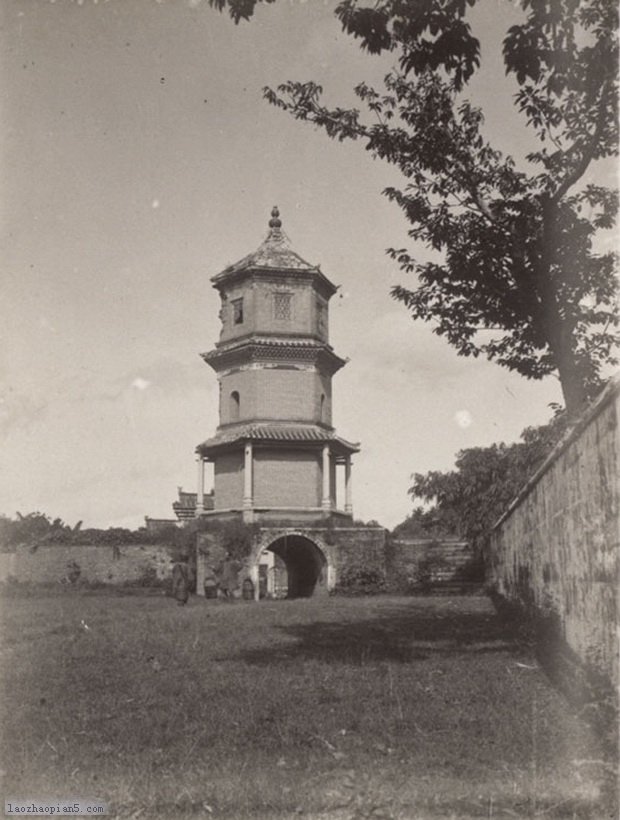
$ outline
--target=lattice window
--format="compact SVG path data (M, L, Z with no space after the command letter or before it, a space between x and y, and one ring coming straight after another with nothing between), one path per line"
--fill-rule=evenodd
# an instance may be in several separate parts
M243 298L238 298L231 301L233 320L234 324L242 324L244 320L243 307Z
M291 317L292 294L288 293L274 293L274 319L281 321L289 321Z

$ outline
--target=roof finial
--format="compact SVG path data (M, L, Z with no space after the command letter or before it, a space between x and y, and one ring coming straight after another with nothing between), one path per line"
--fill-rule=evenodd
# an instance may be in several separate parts
M272 231L281 229L282 223L279 218L280 214L277 206L274 206L271 212L271 218L269 222L269 226Z

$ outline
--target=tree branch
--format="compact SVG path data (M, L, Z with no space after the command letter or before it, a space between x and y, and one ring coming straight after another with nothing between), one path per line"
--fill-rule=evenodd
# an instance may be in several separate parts
M598 142L605 124L606 112L603 101L605 94L605 85L601 91L597 118L595 128L589 142L583 150L581 160L576 166L571 173L567 174L551 198L552 203L558 203L567 192L584 174L593 158ZM566 151L567 155L576 149L576 144Z

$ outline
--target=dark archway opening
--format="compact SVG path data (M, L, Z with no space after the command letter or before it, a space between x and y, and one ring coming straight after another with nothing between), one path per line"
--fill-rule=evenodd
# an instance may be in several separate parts
M274 541L267 549L276 556L274 571L276 575L275 585L270 585L275 591L275 597L297 598L310 597L314 594L327 591L327 561L322 551L309 539L300 535L285 535ZM278 574L278 567L283 569Z

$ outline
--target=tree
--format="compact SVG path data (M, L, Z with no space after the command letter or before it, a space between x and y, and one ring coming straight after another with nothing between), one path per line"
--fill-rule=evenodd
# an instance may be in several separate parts
M468 539L479 553L483 548L490 530L514 498L543 462L566 429L566 417L560 414L550 424L524 429L520 442L510 445L502 443L466 449L458 453L454 470L447 472L432 471L425 474L415 474L409 491L410 497L428 503L428 508L416 507L409 518L395 529L394 535L412 534L438 538L444 535L454 535Z
M387 250L404 271L417 277L416 287L394 286L392 295L409 309L414 319L434 322L434 330L465 356L484 356L530 379L558 375L567 409L572 415L602 387L601 367L613 363L618 315L615 306L614 254L597 252L595 234L614 225L618 204L615 190L586 182L591 163L617 154L617 120L618 6L609 0L519 0L524 19L509 29L503 43L505 69L516 80L515 104L529 132L533 149L521 163L504 154L485 137L483 112L462 96L480 61L480 48L466 17L477 0L376 0L370 8L360 0L342 0L335 11L342 25L368 52L396 51L399 68L387 75L382 93L362 83L354 90L375 121L365 121L357 109L329 108L321 103L322 88L314 82L284 82L277 90L265 89L266 99L299 119L320 126L332 139L362 139L369 153L398 167L405 179L403 188L388 188L383 192L403 210L410 224L409 237L435 251L436 261L422 262L405 248ZM251 18L258 0L209 0L219 10L227 8L234 21Z
M30 544L41 542L63 541L72 531L71 527L67 525L59 518L52 519L46 514L36 511L25 515L17 512L15 520L0 514L0 547L4 550L9 551L14 549L16 545L25 543ZM81 525L81 521L76 527L76 531Z
M395 538L406 537L420 539L438 539L460 537L458 523L452 515L444 515L434 507L429 509L417 505L412 511L410 515L393 529L391 534Z

